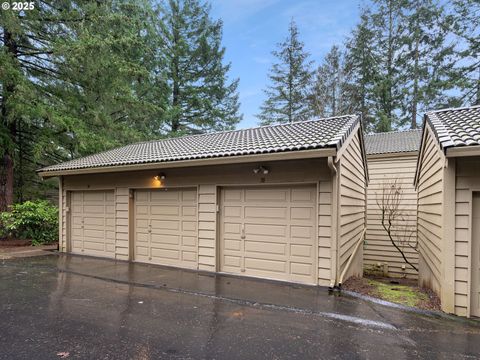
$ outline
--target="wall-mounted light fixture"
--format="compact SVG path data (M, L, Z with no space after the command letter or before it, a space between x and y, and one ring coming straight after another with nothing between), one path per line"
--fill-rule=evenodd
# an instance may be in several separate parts
M158 175L154 176L154 180L164 180L166 179L166 175L163 173L159 173Z
M256 174L261 174L265 175L269 173L269 169L263 166L259 166L259 167L253 169L253 173Z

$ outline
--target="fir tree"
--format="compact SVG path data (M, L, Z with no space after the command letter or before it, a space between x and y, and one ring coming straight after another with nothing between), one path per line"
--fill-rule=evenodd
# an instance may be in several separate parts
M231 64L223 64L225 49L221 44L222 36L222 22L212 20L209 15L210 6L197 0L167 0L160 9L161 17L158 30L161 43L159 55L160 63L166 66L165 71L161 71L158 76L166 82L167 90L165 102L167 106L164 116L166 126L165 131L176 134L191 133L215 130L231 129L240 121L238 95L237 89L239 79L229 81L228 76Z
M360 21L353 31L351 35L346 41L346 50L344 70L345 76L344 88L346 107L349 113L357 113L361 114L364 129L368 132L372 131L375 127L374 100L374 89L379 63L378 55L375 50L375 43L372 41L375 37L375 31L372 27L372 22L371 15L368 9L363 9L360 17Z
M287 38L282 42L278 44L278 49L271 53L277 58L278 62L274 63L270 71L269 79L271 83L265 91L266 99L261 107L261 111L258 117L262 124L284 123L307 120L311 115L308 92L310 84L312 73L311 69L312 63L309 59L309 55L304 49L304 44L300 40L297 26L293 20L292 20L289 26L289 33Z
M335 116L347 112L345 97L344 76L344 70L343 57L338 46L335 45L325 57L323 64L318 67L315 73L311 96L311 103L313 115L321 117Z

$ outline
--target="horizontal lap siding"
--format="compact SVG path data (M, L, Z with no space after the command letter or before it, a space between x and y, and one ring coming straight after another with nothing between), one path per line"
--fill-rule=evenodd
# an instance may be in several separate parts
M417 155L410 155L406 156L402 156L375 158L368 159L369 177L369 183L367 195L367 223L366 242L364 248L364 262L365 268L370 268L379 263L387 263L390 276L405 276L411 278L418 278L418 273L405 263L399 251L392 245L390 240L381 223L381 212L377 202L377 196L381 196L383 187L386 182L390 182L397 179L403 190L401 205L402 212L406 217L406 224L414 230L413 240L416 238L417 195L413 182L415 174L417 159ZM404 251L409 261L418 267L418 252L413 249L406 247ZM405 265L406 270L402 270L402 265Z
M125 187L116 188L115 195L115 229L116 233L115 248L115 258L123 260L129 260L129 189Z
M443 235L442 230L443 198L443 171L444 159L440 149L430 129L426 128L427 133L424 142L424 152L422 155L420 173L417 186L418 198L417 217L418 247L420 255L420 272L419 276L421 285L429 287L439 293L441 286L442 239Z
M365 227L365 203L366 193L365 174L359 137L357 133L347 147L340 161L340 193L339 216L339 273L342 273ZM348 270L348 273L344 280L350 275L362 275L361 261L354 263L359 265L360 268L353 268Z
M215 271L216 269L216 231L217 227L216 220L217 217L216 208L217 201L216 196L216 185L199 185L198 198L198 227L199 231L198 236L198 266L200 270Z
M455 312L457 315L466 316L470 299L469 295L470 269L471 260L470 256L472 247L471 240L471 227L472 191L476 191L480 190L480 158L474 157L472 158L457 159L455 199L455 297Z
M330 284L331 270L331 256L332 214L332 181L322 181L319 185L318 208L318 285L328 286Z

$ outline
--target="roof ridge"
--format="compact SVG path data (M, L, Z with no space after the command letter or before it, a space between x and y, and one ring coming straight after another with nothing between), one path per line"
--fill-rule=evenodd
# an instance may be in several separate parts
M416 132L421 132L422 130L422 128L417 128L417 129L399 130L394 130L386 132L373 133L369 134L364 134L367 136L375 136L389 134L401 133Z
M453 107L443 109L435 110L430 110L425 113L425 115L433 114L441 112L450 111L459 111L463 110L480 108L480 105L473 105L471 106Z
M186 134L181 136L164 138L142 141L130 144L125 145L123 146L133 145L137 145L147 143L162 141L180 139L188 137L199 137L211 135L216 134L224 134L236 132L240 132L253 130L265 128L275 128L294 125L295 124L306 123L317 122L335 119L339 119L349 117L356 117L359 115L352 114L343 115L333 116L322 118L317 118L301 121L297 121L285 123L273 124L257 126L241 129L237 129L217 131L203 133L197 134Z

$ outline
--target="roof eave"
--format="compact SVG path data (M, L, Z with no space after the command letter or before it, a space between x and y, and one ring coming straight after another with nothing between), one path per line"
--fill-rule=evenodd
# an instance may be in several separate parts
M218 157L199 159L159 162L154 162L133 164L85 168L65 170L60 170L42 171L42 169L36 173L43 178L48 178L62 176L87 174L132 171L155 169L187 167L215 165L221 165L252 162L263 161L275 161L300 159L319 158L332 156L336 156L337 152L336 147L328 147L318 149L289 151L247 155Z
M449 157L461 157L476 156L480 156L480 145L470 145L472 146L468 146L452 147L446 148L446 156Z

